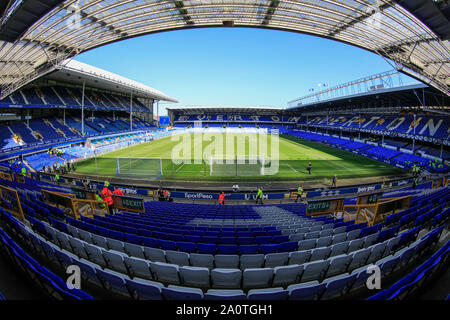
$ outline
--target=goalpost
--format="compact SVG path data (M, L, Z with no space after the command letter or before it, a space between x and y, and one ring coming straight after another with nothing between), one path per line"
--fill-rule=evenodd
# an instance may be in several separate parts
M222 155L211 155L208 162L209 166L209 170L210 176L261 176L265 175L265 167L270 164L270 158L263 154L259 155L248 155L244 154L230 155Z
M160 179L162 175L162 158L149 158L127 157L116 157L115 160L114 176L127 178L140 179Z

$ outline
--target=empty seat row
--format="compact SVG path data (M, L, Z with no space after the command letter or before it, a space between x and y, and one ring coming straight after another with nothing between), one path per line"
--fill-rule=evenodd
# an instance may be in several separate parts
M132 266L133 274L125 274L109 268L119 262L112 259L103 270L100 265L79 259L74 255L54 247L51 256L62 256L58 258L66 264L78 264L82 270L83 276L99 282L106 288L116 293L128 295L135 298L158 299L209 299L247 299L253 299L267 297L274 299L305 299L332 298L348 292L352 286L356 289L364 286L369 273L367 271L368 260L350 271L341 266L343 261L337 262L344 257L337 257L331 261L320 261L299 265L295 265L271 268L251 268L243 271L234 269L210 269L198 267L180 267L176 265L157 262L147 262L147 267ZM375 262L381 267L383 275L390 273L397 267L403 266L421 252L426 244L423 238L394 254ZM249 290L247 296L243 291ZM45 241L41 239L40 246ZM340 272L341 269L349 272Z
M88 228L89 224L81 222L77 220L72 220L73 225L78 227L78 230L89 230L90 233L100 235L106 238L112 238L121 241L150 247L159 248L165 250L178 250L190 253L197 252L207 254L240 254L261 253L265 254L279 252L287 252L296 250L298 245L297 241L288 241L288 236L260 236L261 242L276 242L272 243L254 244L253 238L237 238L243 241L239 244L223 244L209 243L165 240L152 238L148 236L137 235L120 232L99 227L93 228ZM58 230L67 231L70 225L66 225L61 222L51 221ZM191 236L184 236L182 240L202 240L203 238Z
M133 277L137 275L141 278L151 279L174 284L182 284L194 286L194 280L189 280L191 276L204 284L208 282L210 286L217 288L223 287L236 288L239 281L245 289L253 282L249 279L255 274L265 286L280 286L283 278L284 284L317 280L321 280L325 277L332 276L355 269L363 265L373 263L384 256L389 255L393 250L394 246L391 242L396 244L401 240L396 238L356 251L349 255L342 254L328 259L320 259L328 256L330 248L317 249L317 253L313 251L308 253L312 259L318 259L315 261L305 262L305 254L301 252L261 256L256 255L242 256L216 256L214 262L216 266L212 270L212 256L190 255L184 253L166 251L166 257L171 263L159 262L155 259L163 260L161 253L149 247L144 255L148 260L128 256L123 253L112 250L108 251L59 232L55 234L62 248L85 260L88 260L104 268L108 268ZM197 266L190 266L190 260L195 261L199 261ZM289 260L303 264L296 264L284 265ZM236 269L240 262L242 270ZM326 256L319 251L327 251ZM261 268L264 262L266 267Z
M349 241L345 241L329 246L317 246L309 240L304 243L300 242L300 246L303 250L280 253L257 254L256 251L248 254L235 255L206 254L189 253L178 251L157 249L120 241L93 234L83 230L68 226L71 235L84 241L102 248L106 250L112 250L126 254L130 256L155 261L166 262L181 265L189 265L206 267L211 268L217 267L224 268L224 267L235 268L241 265L241 268L252 267L273 266L277 266L289 264L299 264L311 261L319 260L344 254L347 254L360 249L367 248L378 242L390 240L387 247L391 252L396 247L405 236L403 235L396 237L398 227L387 229L379 233L370 235L364 238L356 239ZM71 248L66 235L55 230L51 226L45 225L46 231L50 234L52 239L61 246L69 250ZM249 260L253 260L253 264L249 265Z

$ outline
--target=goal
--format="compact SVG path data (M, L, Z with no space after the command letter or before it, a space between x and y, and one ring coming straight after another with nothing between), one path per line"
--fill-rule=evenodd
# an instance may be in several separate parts
M266 170L264 169L270 166L270 158L263 154L261 155L253 155L240 154L236 155L214 155L210 156L208 163L210 176L261 176L265 175Z
M161 179L162 173L162 158L147 158L125 157L116 157L115 160L114 176L125 178L140 179L150 179L157 180Z

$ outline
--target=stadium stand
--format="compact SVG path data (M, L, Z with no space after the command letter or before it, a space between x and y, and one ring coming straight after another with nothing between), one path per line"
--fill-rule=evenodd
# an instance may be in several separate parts
M449 170L449 166L445 163L441 163L437 166L429 159L413 154L399 152L385 147L369 145L359 142L353 143L346 139L339 138L330 136L326 134L321 134L297 130L283 130L282 133L290 135L299 138L328 144L341 149L353 150L359 154L378 160L387 161L391 164L403 168L409 168L416 164L432 172L445 172Z
M327 299L366 295L365 282L368 276L367 266L375 264L380 267L384 283L393 284L368 299L400 299L419 289L412 284L429 278L432 272L438 274L448 257L448 241L443 247L435 249L449 217L450 189L443 187L434 190L424 189L420 193L407 187L398 191L414 194L410 209L395 214L395 218L373 226L364 223L356 224L331 217L305 217L306 205L293 203L274 205L280 213L276 217L263 214L274 210L265 206L218 206L175 203L145 202L145 214L137 215L125 212L111 216L75 219L65 216L62 211L43 202L37 190L43 187L63 192L68 188L28 179L26 184L4 180L0 181L3 185L15 188L19 192L24 212L31 225L31 229L17 220L6 210L0 209L2 227L7 233L1 231L2 250L20 254L20 262L37 274L40 281L49 281L44 276L51 279L51 293L55 298L92 299L92 295L78 291L69 291L58 278L69 264L80 265L84 281L104 290L106 296L133 299L169 299L188 295L193 299L223 298L255 299L263 296L272 299ZM414 272L399 280L392 281L409 268L416 268ZM50 261L54 273L41 266L46 261ZM27 249L18 250L16 239ZM2 207L8 207L8 197L2 201ZM27 254L33 252L33 258Z

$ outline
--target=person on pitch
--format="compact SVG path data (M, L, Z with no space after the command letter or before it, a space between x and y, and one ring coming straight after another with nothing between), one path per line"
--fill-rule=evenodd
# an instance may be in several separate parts
M307 168L308 173L311 174L312 165L310 161Z

